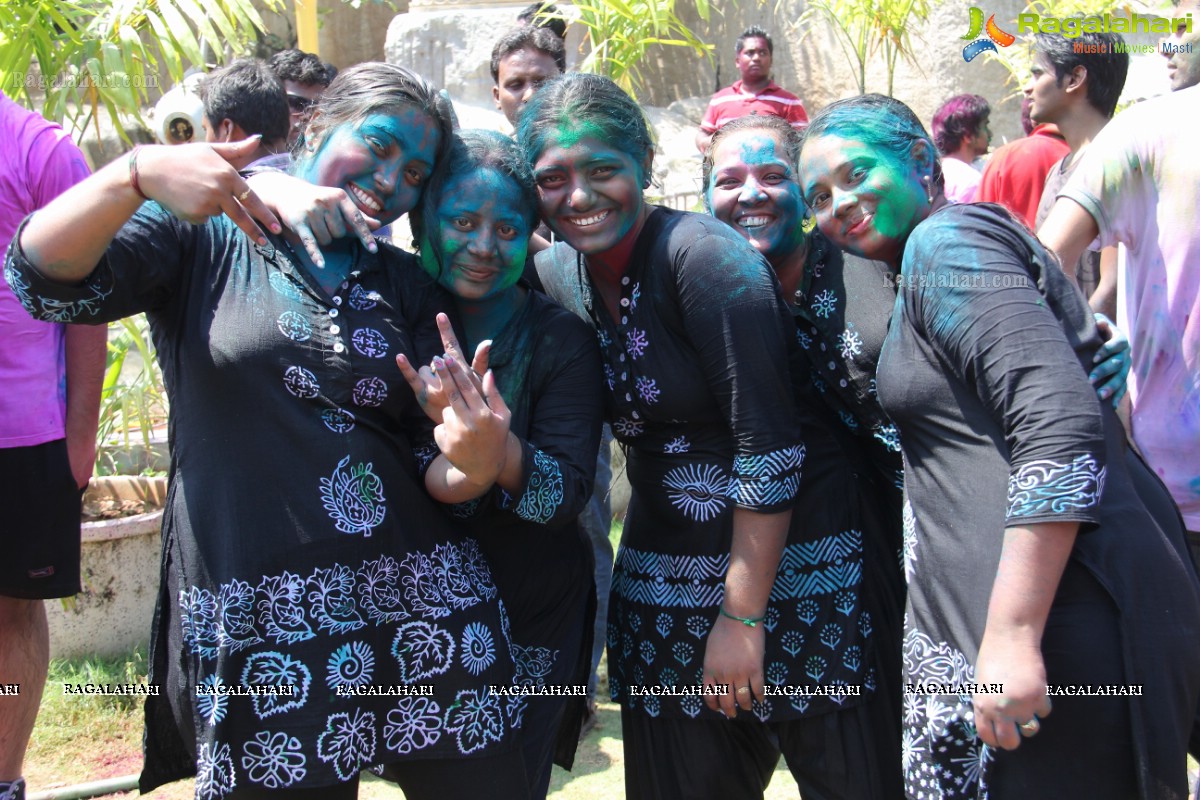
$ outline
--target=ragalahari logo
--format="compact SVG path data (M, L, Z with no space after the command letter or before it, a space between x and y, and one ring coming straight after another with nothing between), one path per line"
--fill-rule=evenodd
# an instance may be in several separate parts
M1002 30L996 25L994 14L987 18L986 26L984 22L984 12L980 8L970 7L969 30L962 40L972 40L963 50L964 61L970 62L981 53L989 50L998 53L996 45L1003 47L1009 47L1015 40L1015 36ZM981 37L981 33L986 33L986 37Z

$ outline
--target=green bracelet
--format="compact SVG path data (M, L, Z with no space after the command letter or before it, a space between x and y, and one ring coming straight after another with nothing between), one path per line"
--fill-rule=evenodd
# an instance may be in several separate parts
M762 622L765 618L765 616L756 618L742 617L736 616L726 611L722 605L719 609L719 613L723 616L733 620L735 620L749 627L757 627L757 623Z

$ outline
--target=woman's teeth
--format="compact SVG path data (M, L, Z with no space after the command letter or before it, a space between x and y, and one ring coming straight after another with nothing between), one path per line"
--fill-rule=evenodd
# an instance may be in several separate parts
M352 196L361 204L374 211L378 211L382 210L382 206L362 190L355 185L351 184L349 188Z
M603 220L608 216L610 212L606 210L606 211L588 217L578 218L570 218L569 221L576 226L583 227L589 226L597 223Z

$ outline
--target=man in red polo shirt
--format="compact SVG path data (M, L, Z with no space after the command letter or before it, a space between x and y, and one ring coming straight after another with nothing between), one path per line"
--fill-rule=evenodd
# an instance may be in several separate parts
M1030 228L1034 228L1046 178L1052 166L1069 153L1070 148L1056 126L1051 123L1040 121L1036 124L1028 118L1030 101L1026 97L1022 110L1022 124L1028 123L1026 137L1009 142L994 152L984 170L976 201L999 203L1021 217Z
M807 125L808 117L800 100L771 81L770 76L773 52L772 40L765 30L757 26L750 26L737 38L735 64L742 79L712 96L696 138L696 144L701 153L706 152L713 133L725 123L740 117L756 114L767 114L785 118L794 128L801 129Z

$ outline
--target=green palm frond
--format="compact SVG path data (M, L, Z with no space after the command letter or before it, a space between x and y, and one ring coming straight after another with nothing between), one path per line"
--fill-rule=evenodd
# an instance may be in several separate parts
M162 73L176 84L190 66L204 66L205 41L220 60L227 48L234 53L248 52L258 32L265 30L261 16L247 0L11 0L0 5L0 87L10 98L60 123L71 119L79 130L106 112L123 136L122 116L140 119L140 108L148 103ZM274 11L282 7L282 0L266 0L265 5Z
M580 71L606 75L632 95L642 84L641 62L651 47L657 46L684 47L702 57L711 57L713 47L702 40L678 15L676 0L584 0L573 4L580 14L576 22L585 26L590 52L578 67ZM703 20L709 20L711 9L708 0L694 0L696 11Z

